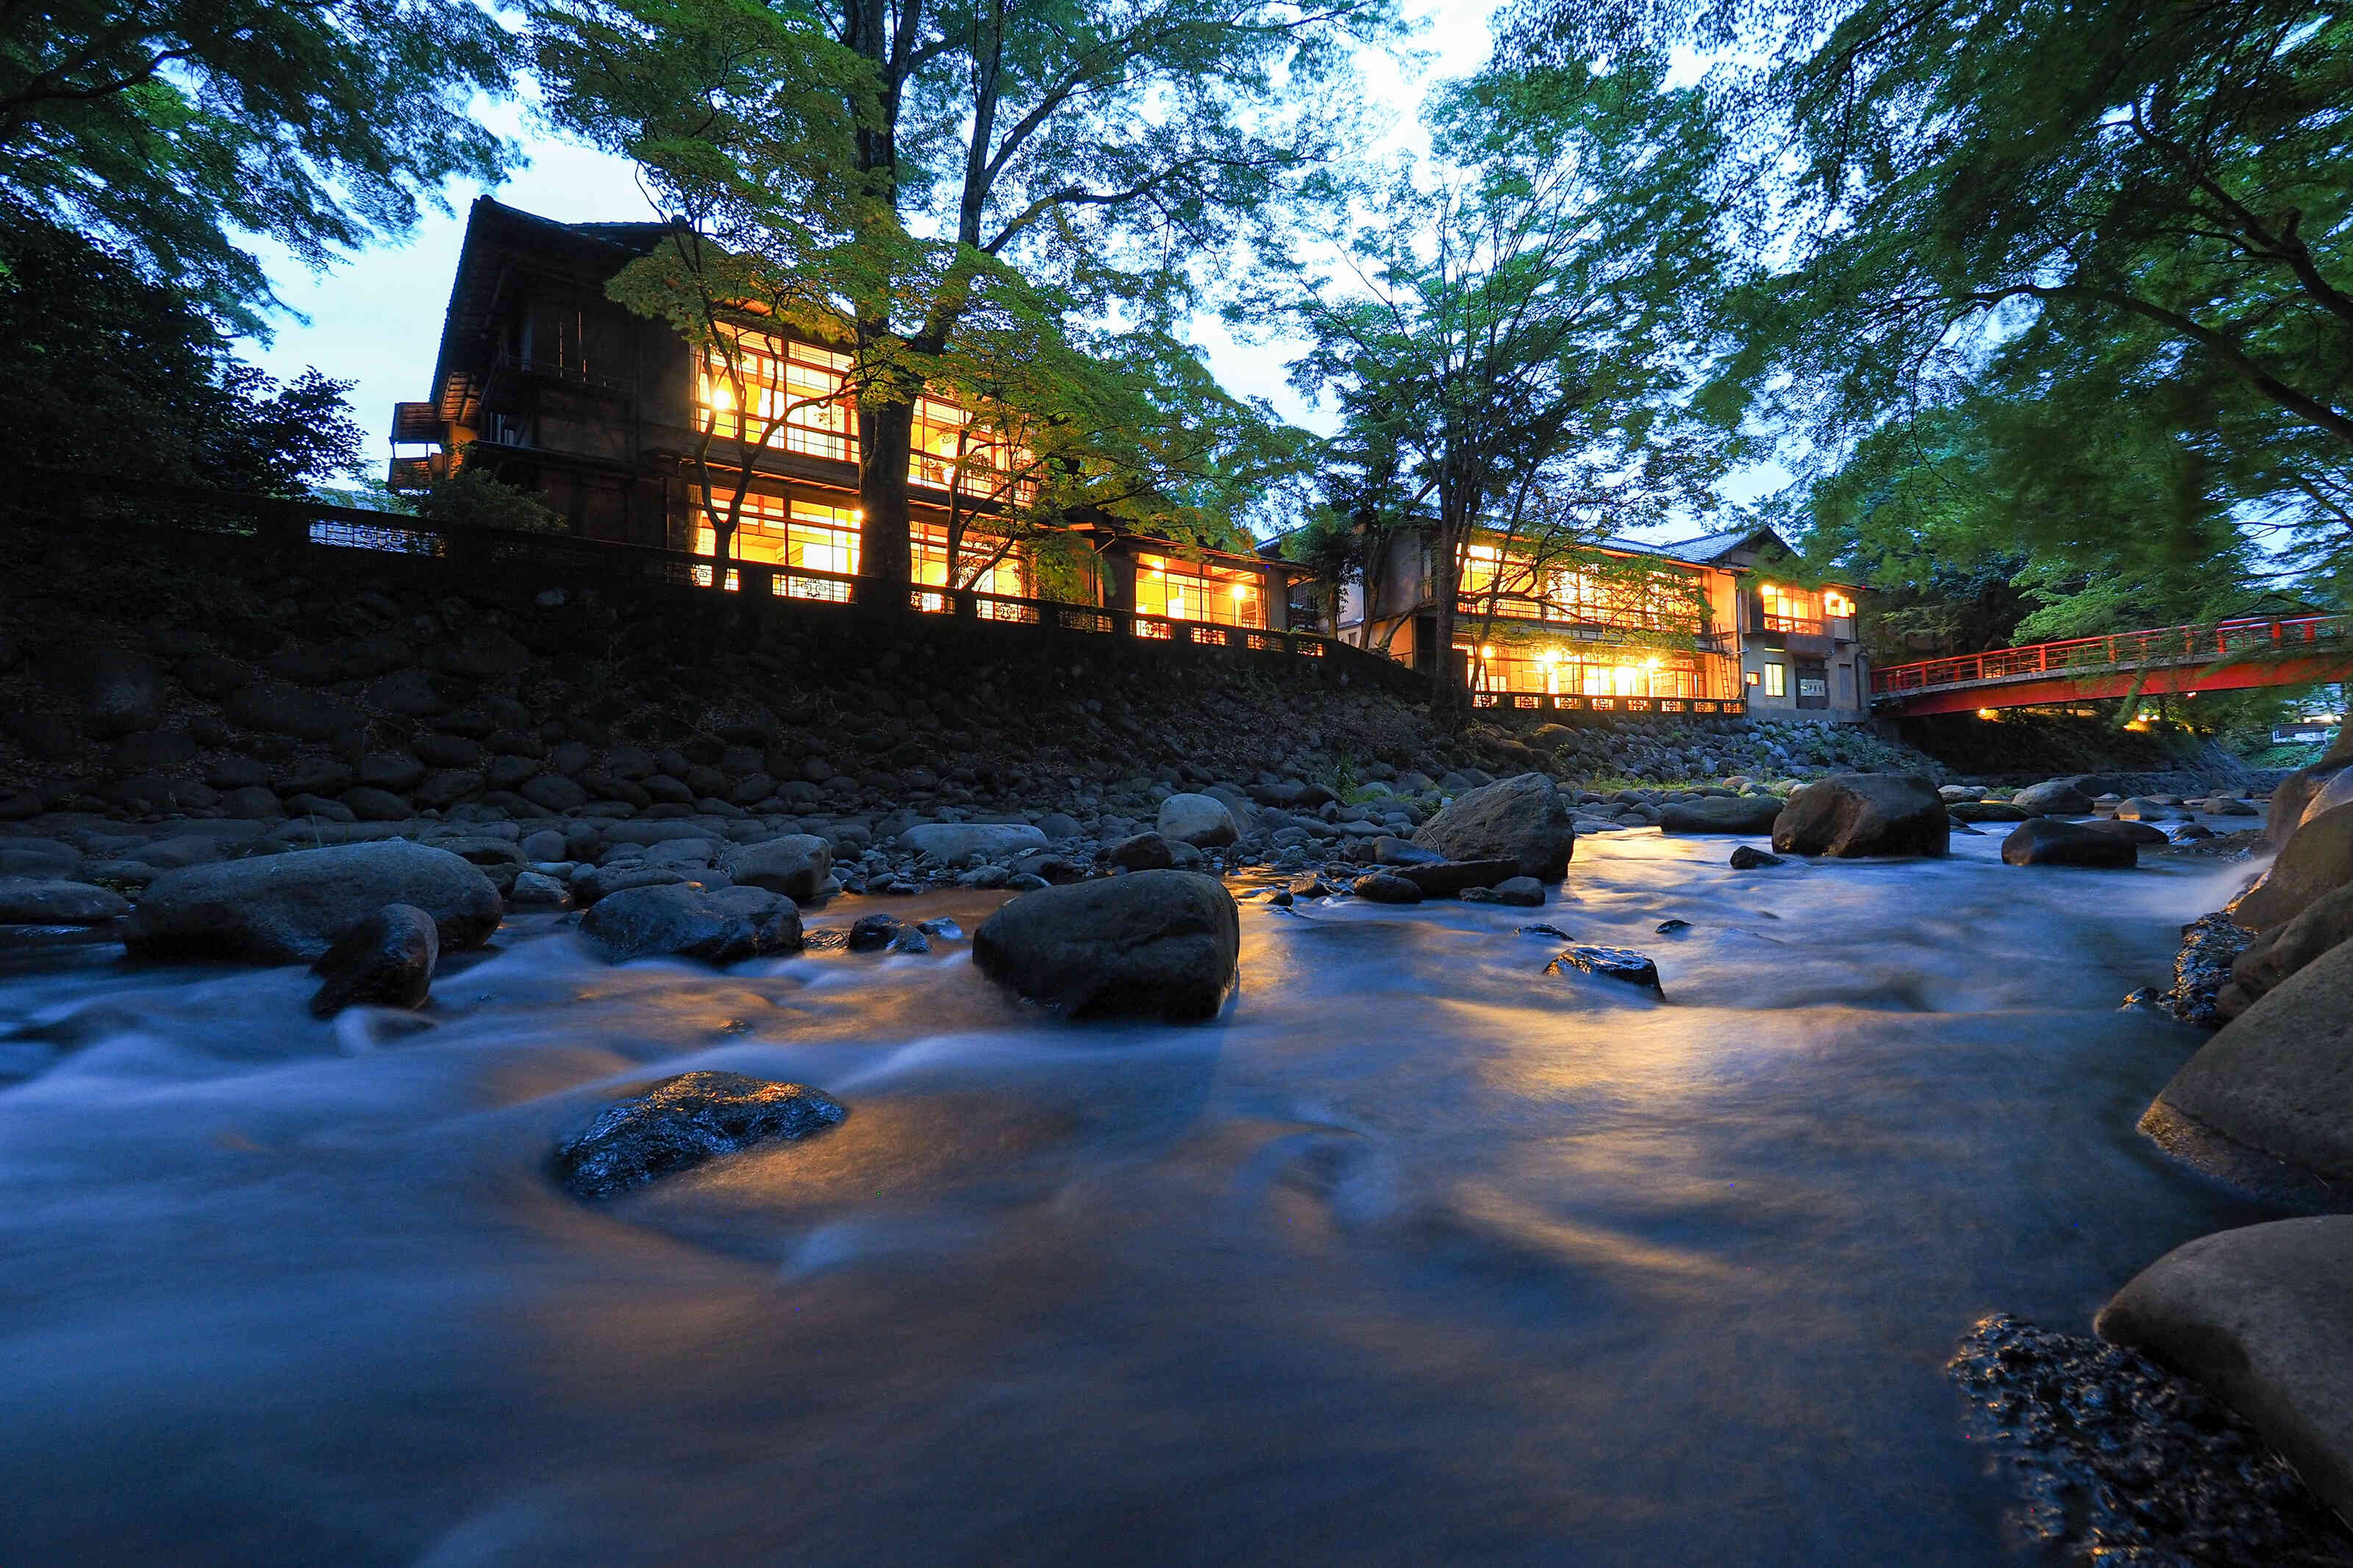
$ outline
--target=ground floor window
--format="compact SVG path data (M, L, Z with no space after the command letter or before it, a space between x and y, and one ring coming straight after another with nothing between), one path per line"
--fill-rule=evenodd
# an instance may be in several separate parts
M952 582L948 567L946 526L916 521L911 527L913 559L913 582L920 585L942 588L962 585L985 595L1018 598L1029 596L1029 586L1019 545L1008 550L992 563L984 566L997 552L1000 540L966 534L959 542L959 565ZM924 609L942 610L947 606L944 595L925 595Z
M1778 661L1767 661L1763 665L1764 690L1768 697L1780 698L1787 696L1787 666Z
M743 499L729 558L814 573L855 576L860 568L860 513L856 508L806 497L747 493ZM1026 597L1029 586L1025 563L1018 547L985 567L998 542L969 534L963 542L955 585L968 585L987 595ZM913 578L916 585L949 588L945 525L917 521L910 525ZM786 575L777 578L777 591L785 596L847 601L850 585L823 577ZM692 550L701 556L715 553L716 528L697 493ZM944 594L926 596L937 601L923 607L938 610L947 607ZM716 505L723 517L733 499L723 496Z
M1265 626L1264 594L1258 574L1153 555L1139 555L1136 567L1135 610L1144 616L1259 628Z
M1725 695L1713 690L1700 656L1693 654L1648 654L1624 649L1544 647L1506 643L1477 644L1466 641L1454 646L1468 668L1473 689L1484 691L1621 697L1706 698Z

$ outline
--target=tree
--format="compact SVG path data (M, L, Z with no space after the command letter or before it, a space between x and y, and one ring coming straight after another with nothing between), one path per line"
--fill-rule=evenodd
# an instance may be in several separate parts
M227 339L210 314L171 288L147 280L129 259L63 229L37 224L0 235L0 416L16 435L16 461L60 470L164 480L285 497L306 495L312 481L356 471L363 438L345 399L350 385L311 371L284 386L230 355Z
M1350 47L1394 28L1393 0L854 0L828 12L712 0L544 0L536 26L552 110L562 123L638 162L659 205L792 300L787 312L848 353L859 426L863 571L892 583L910 578L908 472L916 405L925 387L969 382L1006 351L987 335L1114 321L1164 335L1188 313L1220 251L1328 153L1332 112L1317 95L1345 78Z
M1642 40L1725 51L1710 92L1734 132L1715 183L1745 197L1756 247L1785 263L1731 300L1745 345L1714 395L1727 417L1759 410L1810 440L1819 471L1834 468L1885 423L1928 418L1916 446L1936 447L1950 432L1941 412L1971 401L1968 422L2008 431L1978 453L2053 459L2067 444L2147 464L2168 495L2126 537L2164 536L2135 571L2147 577L2194 534L2226 577L2237 551L2217 516L2320 550L2313 563L2333 576L2353 493L2353 234L2346 225L2353 195L2353 21L2340 6L2295 0L1531 0L1517 16L1516 43L1535 58ZM2095 515L2120 495L2081 459L2034 483L1997 482L1999 493ZM2097 405L2105 397L2145 422L2137 436Z
M51 0L0 6L0 226L48 221L85 232L150 279L170 282L240 330L257 331L272 297L261 266L243 246L243 236L272 238L311 265L412 226L421 201L439 203L441 186L457 178L495 183L515 159L471 113L475 97L506 91L513 47L490 12L468 0Z
M1518 529L1535 503L1551 535L1590 542L1673 500L1703 495L1728 443L1674 430L1695 370L1688 302L1724 264L1712 209L1695 177L1713 159L1713 134L1695 95L1664 89L1662 61L1629 56L1602 71L1576 67L1484 75L1435 94L1429 115L1435 155L1430 167L1406 159L1356 191L1358 210L1323 237L1354 277L1345 289L1324 282L1317 253L1293 254L1278 303L1310 345L1293 369L1303 393L1335 395L1359 479L1354 505L1381 531L1430 530L1438 710L1460 711L1468 696L1449 668L1466 549L1482 525Z

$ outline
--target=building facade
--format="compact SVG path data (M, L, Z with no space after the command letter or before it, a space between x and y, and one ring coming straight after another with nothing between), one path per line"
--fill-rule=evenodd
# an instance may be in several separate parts
M850 360L823 343L744 328L733 332L728 360L700 354L665 324L636 315L607 298L607 281L666 237L659 225L557 224L481 197L473 205L444 325L430 399L396 405L391 486L414 492L466 462L538 495L575 535L710 556L697 580L733 589L733 563L760 563L781 596L846 600L860 570L858 419L845 380ZM1053 555L1051 582L1042 581L1038 552L987 522L1025 499L1018 453L997 450L980 426L949 401L919 398L910 469L914 607L944 609L950 588L972 591L979 616L1029 614L1007 602L1043 597L1123 609L1151 618L1282 631L1293 567L1253 554L1223 552L1124 532L1105 519L1074 523ZM712 491L708 506L701 481L706 441Z
M1465 549L1450 656L1482 707L1766 716L1852 722L1868 718L1869 669L1859 638L1860 585L1803 586L1795 580L1794 553L1770 529L1754 529L1656 545L1620 540L1540 558L1507 539L1476 536ZM1343 585L1333 631L1343 639L1430 673L1439 659L1431 535L1399 532L1377 548L1358 579Z

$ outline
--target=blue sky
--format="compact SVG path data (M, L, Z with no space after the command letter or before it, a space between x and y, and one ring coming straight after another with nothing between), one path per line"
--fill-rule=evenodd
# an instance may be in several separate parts
M463 232L465 210L482 188L452 186L446 192L450 212L429 214L406 242L364 251L319 274L280 253L272 260L271 276L281 299L303 319L280 319L270 342L244 344L247 355L283 380L311 366L354 384L351 397L376 459L385 457L392 404L426 397ZM539 132L514 105L487 110L485 120L522 144L530 165L491 193L502 202L561 221L621 221L652 216L627 163ZM1362 62L1366 91L1392 121L1391 141L1413 138L1413 115L1428 80L1473 71L1485 58L1493 0L1409 0L1409 11L1426 22L1416 46L1424 58L1415 67L1376 57ZM1268 398L1286 417L1316 429L1329 425L1284 384L1282 346L1236 344L1211 320L1198 323L1198 336L1215 372L1230 392ZM1769 486L1753 481L1727 488L1738 500Z

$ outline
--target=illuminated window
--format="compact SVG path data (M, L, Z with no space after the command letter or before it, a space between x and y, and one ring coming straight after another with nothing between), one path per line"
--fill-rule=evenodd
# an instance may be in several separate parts
M1764 629L1770 631L1817 633L1821 632L1820 599L1809 591L1766 584L1758 589L1764 619Z
M960 568L952 585L947 564L946 531L944 525L917 522L911 527L914 583L928 586L967 586L978 593L1013 597L1028 596L1023 561L1017 545L984 569L983 564L997 553L1001 540L967 533L959 542Z
M1764 689L1767 696L1778 698L1787 695L1787 665L1768 661L1763 666Z
M809 344L742 331L733 335L733 355L715 349L705 353L698 387L698 409L720 437L832 460L856 459L855 400L845 384L852 358Z
M1265 626L1264 595L1256 574L1151 555L1137 557L1135 606L1138 613L1152 616L1261 628Z
M855 510L807 500L754 493L744 496L731 559L855 576L860 557L859 514ZM816 578L785 579L779 591L794 597L847 600L849 585ZM692 492L698 509L693 547L696 554L713 554L716 531L708 515L701 510L700 492ZM717 510L724 516L733 498L723 496L716 500Z
M1823 615L1831 618L1845 618L1852 616L1856 610L1855 602L1836 589L1828 589L1822 595Z
M911 447L909 478L913 482L934 489L955 488L970 496L1024 504L1035 498L1035 480L1023 475L1033 460L1031 452L1008 442L1000 432L991 431L953 403L925 395L917 400Z
M1708 689L1712 672L1701 655L1691 654L1647 655L1626 649L1581 648L1573 645L1547 647L1514 643L1474 644L1465 641L1455 644L1474 690L1530 694L1694 698L1723 695Z

